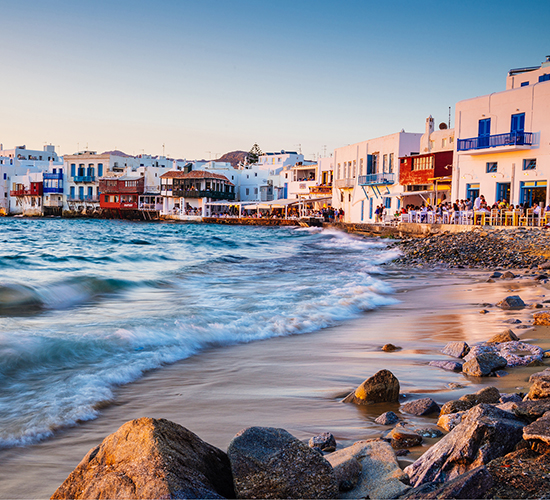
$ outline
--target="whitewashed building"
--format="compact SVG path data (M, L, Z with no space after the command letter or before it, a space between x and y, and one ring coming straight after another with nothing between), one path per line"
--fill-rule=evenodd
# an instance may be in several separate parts
M334 178L332 196L332 207L344 210L344 222L365 223L374 222L376 206L383 204L389 213L393 213L400 209L403 187L399 183L399 158L420 151L420 145L421 133L409 133L402 131L397 133L335 149L333 158Z
M455 129L458 140L453 162L453 199L474 199L482 193L489 204L504 199L515 205L522 203L532 206L536 202L548 206L549 200L548 181L550 177L550 56L539 66L509 70L505 90L458 102L456 106Z

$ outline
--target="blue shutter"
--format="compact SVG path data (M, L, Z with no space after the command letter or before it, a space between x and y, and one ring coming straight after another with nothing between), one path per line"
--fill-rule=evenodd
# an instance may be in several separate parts
M75 164L71 164L71 177L75 177L76 173L76 168Z
M70 189L70 197L71 199L75 199L75 186L71 186Z
M372 155L367 155L367 175L373 174L373 159Z

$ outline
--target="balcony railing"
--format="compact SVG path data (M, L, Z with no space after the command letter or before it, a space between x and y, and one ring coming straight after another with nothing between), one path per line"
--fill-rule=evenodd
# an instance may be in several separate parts
M309 188L310 194L332 194L332 186L310 186Z
M43 189L43 193L46 194L62 194L63 192L63 188L62 186L58 187L54 187L44 186Z
M80 183L80 182L84 183L88 183L95 182L96 178L97 177L93 176L86 175L84 176L74 176L74 182L76 183Z
M355 179L350 179L347 178L343 179L339 179L335 180L335 184L334 182L336 188L353 188L355 184Z
M395 173L377 173L375 174L370 174L359 177L358 182L359 185L390 185L395 183Z
M208 198L222 200L235 200L235 194L220 191L206 190L183 190L173 189L173 197L194 198Z
M31 195L31 191L30 190L22 189L17 189L19 190L14 190L10 191L10 196L14 197L21 196Z
M99 197L95 196L84 195L80 196L76 196L70 197L70 195L67 199L68 202L79 202L83 201L88 202L99 202Z
M62 180L63 178L63 172L55 172L57 173L49 172L44 172L43 175L43 179L46 180Z
M527 132L509 132L509 133L486 136L487 137L478 137L463 139L458 139L457 147L457 151L478 150L496 147L520 145L523 146L531 146L533 143L533 133Z

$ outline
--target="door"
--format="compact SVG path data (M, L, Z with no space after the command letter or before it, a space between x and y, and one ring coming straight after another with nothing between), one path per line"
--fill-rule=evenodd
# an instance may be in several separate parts
M479 196L480 190L480 185L478 184L467 184L466 195L466 197L472 201L473 202Z
M487 118L485 119L479 120L478 131L478 148L489 148L491 119Z
M496 186L496 200L504 200L508 203L510 203L510 196L511 184L508 182L504 183L497 183Z
M523 144L524 142L525 115L525 113L521 113L512 115L511 120L511 138L514 144Z

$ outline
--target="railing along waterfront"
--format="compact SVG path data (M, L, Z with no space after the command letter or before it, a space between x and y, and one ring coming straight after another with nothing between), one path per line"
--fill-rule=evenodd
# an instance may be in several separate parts
M478 137L463 139L458 139L457 147L457 151L477 150L505 146L515 146L513 145L530 146L533 144L533 138L534 134L529 132L509 132L511 133L500 134L483 137Z

